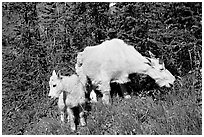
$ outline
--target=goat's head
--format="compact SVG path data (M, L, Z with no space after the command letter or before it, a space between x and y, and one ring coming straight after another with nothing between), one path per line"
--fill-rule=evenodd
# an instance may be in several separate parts
M51 75L49 83L50 89L48 96L50 96L52 98L58 98L62 91L63 90L62 79L60 72L58 70L58 73L55 72L55 70L53 70L52 77Z
M161 87L165 86L166 87L171 87L171 84L172 86L175 80L175 77L165 68L164 61L162 59L156 58L154 57L156 56L151 56L151 58L146 57L146 58L148 61L149 62L145 62L150 66L151 66L147 73L148 73L148 75L154 79L157 84Z

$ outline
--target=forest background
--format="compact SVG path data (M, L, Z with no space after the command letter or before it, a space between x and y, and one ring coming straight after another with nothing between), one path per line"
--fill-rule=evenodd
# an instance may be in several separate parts
M179 3L167 3L145 2L133 3L119 2L110 7L110 3L100 2L80 2L75 3L55 2L47 2L43 3L37 2L3 2L2 5L2 134L112 134L202 134L202 78L201 74L202 64L202 3L197 2ZM119 97L113 97L113 106L105 106L99 102L91 106L91 110L87 116L87 127L79 127L78 132L72 133L67 126L59 123L59 115L56 101L51 100L47 97L49 90L49 86L48 82L53 70L61 70L64 75L70 75L74 73L74 65L76 62L76 55L86 47L96 45L113 38L118 38L133 46L144 56L148 56L148 51L150 51L158 57L164 60L166 67L177 79L173 89L162 89L152 88L151 83L145 84L146 77L142 76L134 77L132 81L136 86L130 87L134 93L132 99L126 100Z

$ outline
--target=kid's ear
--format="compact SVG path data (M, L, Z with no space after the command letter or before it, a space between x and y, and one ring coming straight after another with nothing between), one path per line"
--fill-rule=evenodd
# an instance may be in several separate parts
M159 64L163 64L164 62L164 60L159 58Z
M150 58L155 58L155 56L152 52L148 51L150 56Z
M53 69L52 76L57 77L56 71L54 70Z
M60 80L61 78L61 73L60 69L57 73L57 76Z

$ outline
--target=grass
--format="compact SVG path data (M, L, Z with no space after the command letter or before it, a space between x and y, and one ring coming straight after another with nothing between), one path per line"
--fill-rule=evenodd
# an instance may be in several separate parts
M153 99L152 97L148 96L141 97L133 95L131 99L124 99L120 97L113 97L113 102L111 106L103 105L100 100L98 103L91 105L91 110L87 114L87 126L83 127L79 127L75 133L70 131L67 123L63 125L59 121L59 115L57 109L57 105L55 104L49 113L53 113L55 115L48 115L42 118L37 122L31 126L30 131L25 132L24 134L69 134L92 135L158 135L202 135L202 110L201 99L202 101L201 92L201 77L200 73L196 72L183 77L183 78L180 84L176 84L173 89L169 90L165 90L166 93L162 95L164 97L161 99Z

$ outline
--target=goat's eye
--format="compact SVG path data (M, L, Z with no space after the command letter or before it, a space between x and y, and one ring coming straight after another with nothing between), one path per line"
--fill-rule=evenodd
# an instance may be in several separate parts
M52 86L55 87L56 87L56 83L55 85Z
M165 69L163 68L159 69L162 71Z

